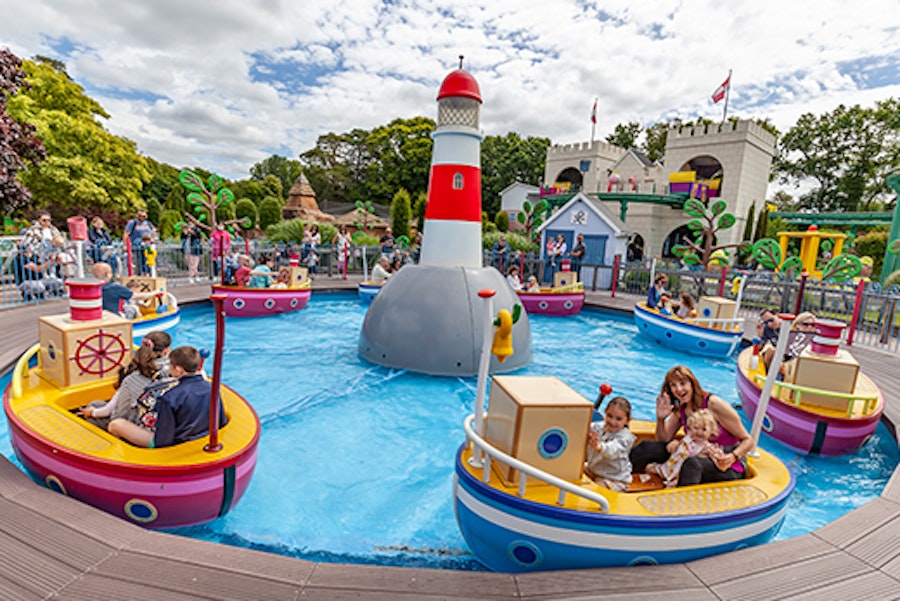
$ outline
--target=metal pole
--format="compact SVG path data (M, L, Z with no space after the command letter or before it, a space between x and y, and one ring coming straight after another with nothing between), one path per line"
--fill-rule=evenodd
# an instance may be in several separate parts
M617 287L618 281L618 277L620 265L621 255L616 254L614 258L612 278L611 287L611 298L615 298L615 294ZM596 267L595 272L596 274Z
M804 269L801 273L801 280L799 286L797 297L795 302L794 313L795 315L800 313L802 308L803 296L807 280L809 276L808 272Z
M854 335L857 325L862 303L862 298L866 283L864 280L860 280L857 285L854 305L848 331L846 345L852 346Z
M487 379L490 362L492 341L493 313L492 298L497 292L492 289L483 289L478 292L478 296L484 300L483 325L483 341L479 366L476 396L474 430L478 435L483 437L484 433L483 421ZM469 463L474 467L482 467L482 452L476 445Z
M203 447L205 452L217 452L222 450L223 446L218 439L219 413L218 409L220 400L221 370L225 333L225 325L224 300L228 298L226 294L212 294L210 298L214 304L216 337L215 341L214 360L209 412L209 443Z
M774 355L768 370L765 382L761 391L750 434L754 447L757 445L763 420L782 362L789 338L790 326L795 318L793 314L778 314L782 321Z
M718 297L724 297L725 280L726 282L727 272L728 269L727 265L723 265L721 269L721 273L719 281L718 292Z

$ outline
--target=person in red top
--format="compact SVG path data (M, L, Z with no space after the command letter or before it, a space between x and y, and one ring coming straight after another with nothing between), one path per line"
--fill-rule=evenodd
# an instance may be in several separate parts
M236 286L247 287L251 276L251 260L249 256L243 254L238 257L239 268L235 272L234 278Z

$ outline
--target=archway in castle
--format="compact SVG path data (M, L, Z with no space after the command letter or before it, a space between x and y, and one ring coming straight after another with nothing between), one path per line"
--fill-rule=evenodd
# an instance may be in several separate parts
M554 183L570 183L571 185L570 191L574 191L581 190L583 186L583 174L575 168L570 167L565 169L557 175Z
M708 155L702 155L693 158L681 167L681 171L695 171L698 180L705 180L709 179L722 178L724 174L722 164L715 158Z
M674 229L666 238L663 244L661 255L664 258L671 258L675 256L672 250L673 247L679 244L684 244L684 240L693 240L696 234L689 230L685 224ZM715 236L713 239L713 245L718 244Z

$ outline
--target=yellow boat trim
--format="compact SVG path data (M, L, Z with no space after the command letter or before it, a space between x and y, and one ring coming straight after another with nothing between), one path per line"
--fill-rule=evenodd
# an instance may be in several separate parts
M586 476L574 483L581 488L603 495L609 502L609 514L654 517L704 515L756 506L783 493L791 483L791 476L784 464L762 449L757 448L760 457L747 456L750 478L734 481L704 484L686 487L636 492L616 492L599 486ZM574 494L566 494L562 505L558 504L560 490L552 485L529 479L523 498L534 503L584 512L602 513L597 504ZM518 481L508 482L501 476L498 461L491 461L489 487L512 496L519 496ZM629 428L640 439L652 439L655 431L655 422L632 420ZM463 450L461 461L464 468L476 479L483 482L482 469L471 466L469 460L472 454L472 444Z
M208 441L208 436L174 446L155 449L144 449L129 444L90 424L71 411L93 401L110 399L114 392L113 384L115 377L62 389L40 376L38 367L21 374L21 364L27 366L28 357L33 354L34 348L20 358L13 380L20 379L12 388L9 400L9 409L29 431L59 447L105 461L150 466L187 466L221 461L243 452L258 435L259 423L250 405L239 395L224 384L221 388L222 401L229 422L219 430L219 440L224 447L220 452L208 453L203 450ZM17 385L22 391L16 392Z
M661 314L658 309L652 309L647 306L646 301L641 301L636 304L645 311L656 314L665 319L707 329L732 333L743 332L744 318L725 319L703 318L697 317L681 318L674 314L670 315Z
M530 295L563 294L575 294L584 292L584 286L582 282L577 282L569 285L557 287L542 287L539 292L535 292L524 290L519 291L520 294Z
M771 396L786 404L794 406L813 414L834 418L865 418L881 412L883 408L883 398L877 386L864 374L860 370L853 393L842 393L798 385L777 380ZM765 379L766 375L762 366L754 372L750 370L750 358L752 354L752 349L747 349L738 356L738 368L746 375L761 389ZM835 398L846 399L848 403L847 411L803 402L803 393L808 393ZM793 399L790 392L796 392Z

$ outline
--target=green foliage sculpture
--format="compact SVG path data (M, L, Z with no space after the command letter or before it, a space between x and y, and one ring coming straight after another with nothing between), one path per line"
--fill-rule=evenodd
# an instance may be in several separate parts
M785 257L783 261L780 245L772 238L763 238L752 245L752 255L760 265L769 270L787 272L799 272L803 270L802 260L796 256ZM857 256L843 253L829 260L823 269L821 279L841 281L853 278L860 272L862 264Z
M528 201L523 202L522 211L518 212L516 217L517 221L525 227L525 231L527 236L530 240L534 240L537 234L537 230L544 221L549 205L545 200L541 199L533 205Z
M194 225L210 234L215 230L218 224L216 213L217 209L227 206L234 201L234 195L230 189L224 186L224 180L219 176L215 174L210 175L206 183L193 171L186 169L180 172L179 181L188 190L187 201L191 205L194 215L189 212L184 213L186 222ZM228 231L234 233L235 225L247 230L253 226L252 220L247 217L222 220ZM178 229L184 224L180 222Z
M374 229L375 225L374 223L370 223L370 217L375 215L374 207L371 201L365 200L367 201L356 201L355 205L357 209L356 219L354 222L354 226L361 231Z
M701 265L707 269L716 251L722 251L715 256L719 257L724 253L726 248L746 248L749 243L745 242L730 244L714 245L716 232L733 227L737 220L733 214L725 212L727 205L725 201L720 199L712 202L708 208L703 202L696 199L687 199L684 205L684 213L694 218L687 223L687 228L695 235L693 240L688 239L684 240L684 244L675 245L672 252L688 265Z

